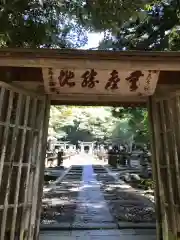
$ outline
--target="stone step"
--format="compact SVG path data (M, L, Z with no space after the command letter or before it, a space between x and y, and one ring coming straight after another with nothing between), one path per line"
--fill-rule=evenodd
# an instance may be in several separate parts
M117 224L113 223L99 223L99 222L97 223L93 221L85 223L83 222L75 222L72 224L72 228L75 229L117 229Z
M150 223L146 222L148 223L144 222L139 223L127 222L123 222L119 221L118 224L119 229L156 229L156 223Z

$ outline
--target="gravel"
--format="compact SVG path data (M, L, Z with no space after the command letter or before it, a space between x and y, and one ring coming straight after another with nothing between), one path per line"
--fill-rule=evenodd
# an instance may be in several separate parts
M71 171L65 176L61 182L57 183L55 187L53 187L50 191L46 192L44 192L42 201L41 224L42 225L51 225L55 224L59 224L60 227L67 223L71 225L74 221L75 216L75 212L77 205L77 199L79 192L78 187L80 186L81 182L82 170L80 169L78 174L77 174L73 172L72 176ZM73 167L72 171L74 171Z
M98 169L94 170L97 174L97 180L101 182L101 189L104 194L104 198L108 201L109 207L112 214L117 222L119 221L137 223L155 223L156 219L154 204L147 199L146 197L142 196L138 193L136 191L132 191L132 188L128 189L123 189L122 185L120 184L118 185L116 181L115 181L113 177L107 174L98 174ZM138 180L139 180L138 175L134 174L136 175L130 175L137 179Z

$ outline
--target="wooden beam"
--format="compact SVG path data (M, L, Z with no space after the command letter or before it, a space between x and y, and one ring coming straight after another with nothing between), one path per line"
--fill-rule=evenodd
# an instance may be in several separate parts
M120 107L120 106L127 107L147 107L147 103L145 102L118 102L112 101L114 102L110 102L106 101L108 102L98 101L100 102L86 101L86 102L75 100L77 101L69 101L55 100L51 100L51 105L69 105L86 106L107 106Z
M14 81L21 82L41 82L43 83L42 69L41 68L37 68L21 67L8 67L6 66L2 67L1 65L0 70L0 80L4 81L9 83Z
M180 52L147 52L125 51L118 52L108 51L97 51L75 50L64 50L34 49L0 49L0 66L32 67L45 67L83 69L88 68L109 69L121 69L130 71L133 70L154 70L175 71L179 71L180 57Z
M176 84L180 84L180 71L161 71L159 75L158 84L168 84L172 85Z
M163 99L166 100L164 99L169 99L174 97L180 94L180 84L176 84L172 85L168 84L158 84L155 91L154 96L155 96L157 100Z
M155 185L155 196L156 220L156 234L157 240L161 240L162 238L162 204L161 206L162 199L160 198L162 194L162 192L160 182L160 178L159 159L159 153L157 144L159 140L157 134L156 128L158 127L157 124L158 119L156 117L157 113L156 112L156 104L153 100L153 99L152 95L148 100L148 116L150 128L150 133L151 147L152 155L151 159L152 165L153 175L153 179L156 184Z
M53 98L53 96L49 96L51 97L51 100L55 100L63 102L80 102L84 103L89 102L96 103L98 104L99 102L109 104L111 105L113 101L114 102L119 103L123 102L138 103L143 103L147 102L147 97L120 97L111 95L101 94L103 95L97 94L63 94L62 92L62 94L57 97L59 98Z

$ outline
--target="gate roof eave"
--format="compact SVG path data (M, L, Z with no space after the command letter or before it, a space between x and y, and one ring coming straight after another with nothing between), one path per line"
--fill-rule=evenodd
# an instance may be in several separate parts
M174 71L179 70L180 56L180 52L157 52L135 51L107 51L79 50L40 49L24 49L18 48L14 49L8 48L2 48L0 51L0 66L32 67L51 67L58 68L62 61L67 62L69 66L80 67L84 67L88 68L97 67L98 62L98 69L104 69L108 62L109 68L117 68L115 67L122 68L128 70L155 70Z

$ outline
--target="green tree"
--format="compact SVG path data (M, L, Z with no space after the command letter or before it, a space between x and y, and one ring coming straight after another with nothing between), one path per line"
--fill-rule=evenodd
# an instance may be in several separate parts
M114 127L111 133L110 140L115 143L130 143L132 140L134 134L132 130L129 125L129 121L128 118L122 118L124 119L119 119L114 126Z
M138 13L136 16L132 15L129 20L123 23L116 32L111 32L112 34L101 42L99 49L104 49L123 50L121 49L130 50L143 50L149 51L154 50L158 51L175 50L179 50L180 48L180 11L180 6L179 1L175 0L169 1L159 1L155 3L150 5L146 5L142 8L137 11Z
M73 120L72 119L73 115L73 111L71 107L64 106L58 107L60 106L51 106L50 112L49 129L49 134L54 136L57 137L63 137L67 135L65 131L62 130L62 126L63 127L70 124L70 123L73 124Z
M55 0L45 1L42 5L39 1L19 0L7 0L3 3L1 0L0 11L0 42L1 46L16 47L36 47L59 48L74 48L82 46L86 43L87 39L86 32L82 26L77 21L76 17L73 14L70 18L68 11L64 8L64 4L62 4L62 1Z
M66 139L74 143L78 140L85 141L90 141L103 140L107 139L110 135L115 123L118 120L112 117L111 108L97 107L88 107L66 106L52 106L51 111L50 124L49 133L51 133L55 136L59 136L66 137Z
M112 111L113 116L120 119L127 119L128 125L127 129L133 136L135 142L144 143L142 142L147 143L149 140L148 121L148 114L147 109L143 108L138 108L140 107L135 108L131 107L125 108L122 107L118 108L114 108Z
M147 1L141 0L124 1L118 0L107 1L107 0L86 1L78 0L51 0L47 1L39 0L3 0L0 5L0 42L1 46L16 47L37 47L60 48L76 48L84 45L87 42L86 31L99 31L107 33L109 32L117 32L120 27L133 16L136 16L139 10L143 8L145 4L152 2L151 0Z

